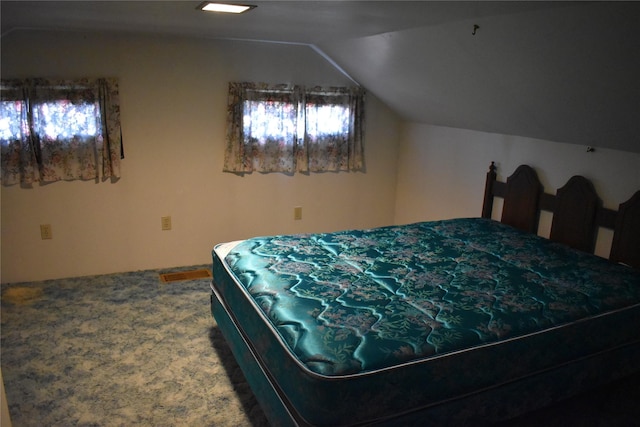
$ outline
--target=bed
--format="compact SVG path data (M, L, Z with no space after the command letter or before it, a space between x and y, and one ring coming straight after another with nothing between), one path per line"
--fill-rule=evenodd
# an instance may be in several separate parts
M431 425L484 425L504 420L640 371L640 229L640 190L616 211L603 208L588 179L576 175L554 194L545 193L533 168L523 164L504 182L498 181L494 163L487 173L482 216L328 233L260 237L216 245L213 251L212 313L271 424L290 426ZM599 226L614 229L610 260L591 254ZM550 239L536 236L541 209L553 212ZM491 220L495 197L504 198L501 220Z

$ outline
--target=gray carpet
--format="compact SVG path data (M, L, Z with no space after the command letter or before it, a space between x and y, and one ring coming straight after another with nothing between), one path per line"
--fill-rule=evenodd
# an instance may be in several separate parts
M196 266L177 269L139 272L7 285L2 285L1 364L9 408L14 427L32 426L266 426L267 422L211 315L209 279L161 283L159 273L209 267Z

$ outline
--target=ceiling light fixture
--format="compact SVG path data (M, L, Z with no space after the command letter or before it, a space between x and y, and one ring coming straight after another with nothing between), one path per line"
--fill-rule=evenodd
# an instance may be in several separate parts
M239 14L247 11L258 6L251 5L233 4L223 3L209 2L208 1L200 4L197 8L204 11L226 13L232 13Z

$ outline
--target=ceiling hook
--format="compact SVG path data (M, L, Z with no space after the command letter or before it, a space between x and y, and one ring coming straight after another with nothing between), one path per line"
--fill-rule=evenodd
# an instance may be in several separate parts
M474 23L472 35L476 35L477 30L480 28L479 25L475 24Z

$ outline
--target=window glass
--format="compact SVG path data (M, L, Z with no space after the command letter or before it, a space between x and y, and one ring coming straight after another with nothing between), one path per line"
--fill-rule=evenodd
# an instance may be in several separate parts
M21 135L28 135L29 131L27 126L21 126L25 123L20 120L20 118L24 112L25 104L23 101L2 101L0 104L0 140L4 141L13 141L21 138Z
M288 102L274 101L245 101L243 105L243 131L246 139L255 141L260 144L276 141L293 141L293 137L296 133L296 110L294 104Z
M66 100L59 100L61 101L47 102L36 105L33 112L35 128L34 130L40 137L51 140L70 140L76 137L95 137L98 133L98 126L100 119L100 112L97 103L86 103L76 104Z
M349 133L349 108L341 105L322 105L306 104L307 134L312 138L321 138L325 136L345 134Z

